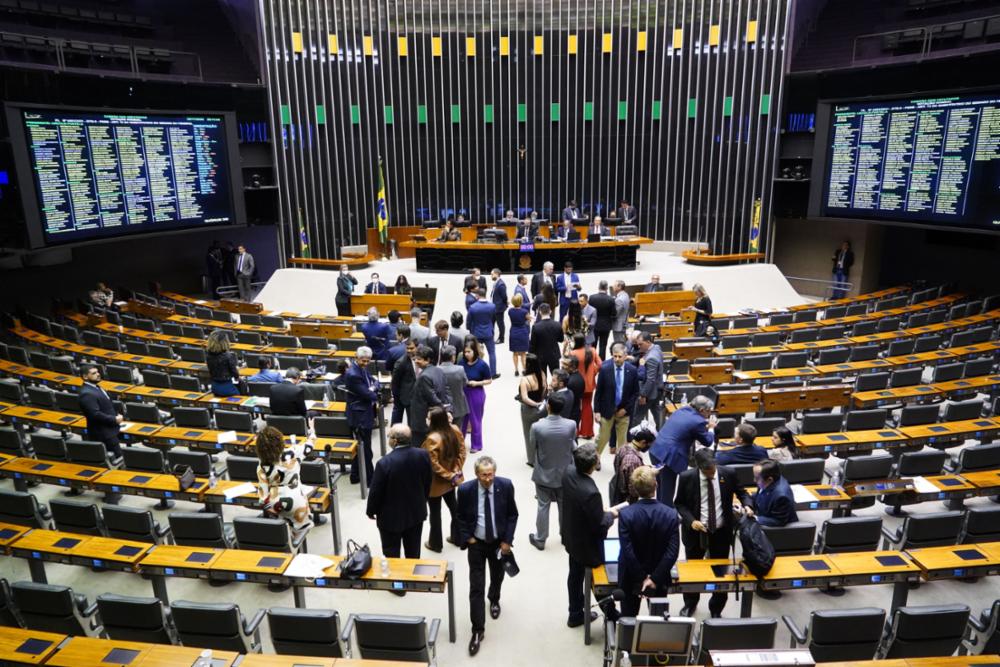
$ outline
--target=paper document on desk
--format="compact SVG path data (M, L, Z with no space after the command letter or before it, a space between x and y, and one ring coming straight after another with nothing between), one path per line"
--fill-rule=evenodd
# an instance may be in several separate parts
M231 430L222 432L217 435L217 444L224 444L232 442L236 442L238 438L236 430Z
M793 498L796 503L802 503L815 502L816 498L804 485L798 484L791 484L791 489L793 493Z
M317 401L309 399L308 398L305 402L305 403L307 410L310 410L316 405Z
M912 479L916 491L921 494L934 494L940 491L935 485L923 477L921 476L914 476Z
M119 424L119 430L122 431L127 431L134 424L131 422L126 422L124 421Z
M335 562L323 557L313 554L308 554L300 553L295 556L282 574L287 577L316 579L324 577L324 570L334 566Z
M234 498L250 493L256 492L257 488L256 485L250 482L248 482L229 488L224 491L224 495L227 500L231 500Z

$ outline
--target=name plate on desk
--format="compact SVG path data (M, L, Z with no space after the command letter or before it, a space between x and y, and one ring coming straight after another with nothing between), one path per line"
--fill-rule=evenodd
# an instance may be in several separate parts
M915 491L914 480L907 478L894 479L876 480L844 484L844 490L850 497L868 497L909 492Z
M710 650L709 654L712 665L716 667L752 667L765 665L769 667L815 667L816 663L808 649L782 649L780 650L762 650L758 651L736 650Z

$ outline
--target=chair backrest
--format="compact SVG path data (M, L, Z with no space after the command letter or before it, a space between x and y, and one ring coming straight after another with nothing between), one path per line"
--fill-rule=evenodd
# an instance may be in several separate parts
M102 536L104 532L100 511L96 504L87 502L54 498L50 501L49 505L54 523L57 530L67 532L78 533L95 536Z
M353 616L358 648L361 658L375 660L393 660L427 662L430 658L427 642L427 624L424 617L368 614L358 614Z
M949 382L961 378L966 364L960 363L942 364L935 367L932 376L932 382Z
M253 428L253 421L251 415L245 412L237 411L215 410L214 415L216 428L220 430L233 430L241 432L252 432Z
M257 469L260 461L255 457L245 456L230 455L226 457L226 466L229 479L235 481L244 481L257 482Z
M240 548L261 551L278 551L288 553L292 552L291 536L288 523L281 519L246 517L236 517L233 522L237 542Z
M309 358L304 356L298 356L280 355L274 355L280 369L285 369L293 367L303 370L310 367L311 363Z
M847 306L840 305L842 306L832 306L826 309L824 315L824 319L837 319L846 316L847 312ZM858 304L863 307L864 307L864 304Z
M778 417L764 417L760 418L750 418L743 420L756 428L758 437L769 437L778 427L785 426L787 422L784 418Z
M328 464L323 460L315 460L311 461L302 461L300 465L301 481L305 484L312 486L330 487L331 483Z
M284 319L278 316L262 315L261 318L261 324L264 326L276 328L285 328L285 323Z
M0 380L0 399L16 403L20 403L23 397L21 384L18 380L4 378Z
M933 423L937 421L940 413L941 403L918 405L907 405L903 407L900 413L899 426L909 426Z
M168 621L164 608L160 600L154 597L136 597L120 595L112 593L104 593L97 597L96 601L99 614L106 633L112 640L171 644L175 643L176 639Z
M842 325L835 325L819 328L818 340L822 341L843 338L845 334L845 327Z
M163 452L159 450L144 447L134 446L122 448L122 453L125 469L144 472L163 473L165 470L165 462Z
M83 465L90 465L102 467L107 467L109 463L109 458L107 449L105 444L101 442L81 440L69 440L65 442L66 450L67 460L72 463Z
M183 601L176 601L169 604L179 641L185 646L250 653L254 652L249 638L244 635L242 627L242 615L237 605L229 602L221 603L206 603Z
M747 317L737 317L733 319L733 329L739 329L752 328L758 326L759 318L756 316L749 316Z
M289 435L293 434L303 436L307 434L307 427L306 418L299 415L276 415L270 414L265 416L265 421L267 425L278 429L282 434Z
M888 416L887 410L883 409L870 409L868 410L853 410L847 413L845 424L845 431L866 430L875 430L885 427Z
M825 520L820 531L815 551L822 554L852 552L873 551L877 550L881 537L882 517L860 516L832 518Z
M299 347L299 339L295 336L279 334L273 334L270 336L272 344L276 346L294 348Z
M12 597L27 628L39 631L59 633L75 636L90 636L94 635L80 605L81 600L76 599L70 587L25 581L14 583L11 587Z
M733 471L740 486L749 486L754 484L754 474L753 472L754 464L734 464L725 466Z
M921 366L916 368L912 368L892 371L890 375L889 387L892 388L912 386L920 384L923 370Z
M23 435L17 430L11 427L0 427L0 451L15 456L26 456L28 450Z
M261 325L261 316L257 314L247 313L243 313L239 315L240 323L245 324L259 326Z
M201 392L203 388L198 378L193 376L179 375L169 375L169 381L171 389L182 391L197 392Z
M154 519L151 511L133 507L109 505L105 505L102 513L106 532L109 537L153 543L159 543L161 539L156 530L158 526Z
M740 370L745 371L768 370L772 368L774 356L767 354L762 355L750 355L742 357L739 362Z
M163 359L173 359L174 355L172 349L167 344L151 343L147 343L147 349L150 356Z
M232 548L233 546L224 528L223 519L220 515L212 513L184 512L171 512L168 516L169 524L176 544L183 546L218 548Z
M819 310L801 310L795 312L793 315L793 323L812 322L817 320Z
M17 524L34 528L49 528L49 522L43 518L42 506L38 502L35 496L31 493L19 491L0 490L0 522Z
M888 634L878 656L883 658L897 658L950 656L955 652L965 631L970 611L969 606L962 604L911 606L897 608L893 613Z
M844 476L843 482L884 479L889 477L893 460L890 456L868 455L866 456L853 456L846 459L843 464Z
M962 401L954 402L947 404L944 411L943 421L956 421L976 419L981 416L984 407L984 403L982 399L975 398Z
M801 352L791 352L779 353L776 358L776 364L777 368L797 368L805 366L808 362L808 352L803 351Z
M862 336L876 333L877 329L877 322L873 321L862 321L854 324L851 328L851 336Z
M863 315L867 314L868 310L868 303L859 303L857 304L852 304L848 305L844 315L850 317L850 316Z
M898 330L900 326L900 319L897 317L886 317L888 318L883 318L877 321L877 333L884 333Z
M750 335L748 334L725 336L721 338L721 342L723 349L728 349L746 347L750 345Z
M963 378L975 377L989 374L993 372L994 361L992 357L984 357L982 358L966 361L964 365Z
M159 388L170 388L169 374L165 372L147 369L142 372L143 384L150 387Z
M175 350L178 356L184 361L196 363L206 363L207 355L205 349L200 347L182 346L176 346Z
M963 449L959 452L958 461L957 472L969 472L1000 467L1000 442L990 443L970 446Z
M777 619L768 617L756 617L754 618L711 618L703 621L699 642L697 664L707 664L708 652L714 650L739 650L770 649L774 647L775 634L777 629Z
M211 428L211 416L209 412L206 408L189 407L176 407L172 409L171 414L174 419L176 426L181 427L198 428L207 429Z
M906 328L913 328L925 326L928 322L929 316L927 312L916 312L910 314L906 321Z
M893 341L888 345L886 356L890 357L906 355L912 354L915 346L916 340L913 338L908 338L900 340Z
M714 430L714 434L717 441L728 440L734 437L737 420L733 418L718 418L716 426Z
M189 465L196 475L201 477L205 477L209 476L212 470L212 464L210 454L203 452L176 450L167 451L167 462L170 469L177 465Z
M781 340L780 341L781 334L778 332L766 332L762 333L752 334L751 339L751 346L768 346L780 344Z
M772 313L769 317L769 325L776 325L789 324L794 321L794 315L788 311L784 313Z
M160 424L160 419L159 410L155 404L150 403L130 402L126 402L124 406L126 419L146 423L153 423Z
M914 548L955 545L958 541L964 516L962 511L948 511L925 514L911 514L904 519L902 530L902 543L897 547L902 550Z
M816 662L850 661L855 660L872 660L879 645L885 620L885 612L882 608L865 608L816 610L811 613L808 633L807 646Z
M966 510L958 543L963 544L971 544L983 542L993 542L1000 541L1000 507L993 505L986 506L970 506Z
M801 428L801 433L806 434L837 432L841 430L844 418L842 414L838 413L806 413L802 415Z
M937 450L925 450L927 451L906 452L901 455L896 468L896 475L901 477L939 475L949 457L946 452Z
M275 652L280 655L299 655L317 657L342 657L343 652L340 640L339 614L334 610L275 607L267 610L267 618L272 642Z
M932 351L939 349L943 341L941 334L931 334L929 335L921 336L917 338L914 348L914 353L920 353Z
M24 627L13 601L12 595L7 579L0 579L0 625L10 627Z
M35 432L31 438L31 445L39 459L54 461L66 461L66 454L65 441L63 437L56 435L50 435Z
M821 350L817 358L817 365L821 365L838 364L847 362L850 354L850 348L844 347L833 348Z
M806 521L795 521L782 526L761 526L771 543L777 556L790 555L802 555L811 553L816 533L816 524Z
M863 373L858 375L856 379L855 388L856 392L872 391L885 389L888 385L890 374L887 372L876 372L874 373Z
M184 337L198 339L205 339L206 336L204 328L198 325L183 325L182 328Z
M808 459L803 459L791 460L780 462L779 467L782 475L789 484L817 484L821 483L824 472L825 460L820 458L812 458Z
M260 334L256 332L236 331L236 342L249 345L259 346L263 344L263 340Z
M54 394L55 405L56 409L64 412L79 413L81 412L78 395L74 393L65 391L56 391Z
M328 399L329 388L327 384L323 383L310 383L304 382L298 385L304 389L304 400L323 401Z
M809 328L811 329L804 329L793 331L788 342L795 343L813 342L818 340L819 336L819 329Z
M23 365L31 365L31 362L25 349L19 346L9 345L7 347L7 356L10 361Z
M849 357L849 362L866 361L875 359L878 357L879 345L860 345L852 348Z
M26 399L30 405L47 408L55 408L54 396L54 392L50 387L34 386L28 386L25 390Z
M165 321L161 323L161 331L164 335L178 337L182 337L184 334L181 325L173 322L167 322Z
M273 383L267 382L246 382L248 395L259 397L270 397L270 389Z

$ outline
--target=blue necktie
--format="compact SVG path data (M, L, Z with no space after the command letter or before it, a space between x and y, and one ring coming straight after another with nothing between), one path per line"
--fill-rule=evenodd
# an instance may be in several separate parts
M239 257L238 268L238 272L241 272L243 263L244 256L242 253Z
M488 544L494 542L496 539L495 531L493 523L493 513L491 503L491 490L484 490L484 506L485 540Z
M621 404L623 387L623 373L622 375L623 368L620 366L616 366L615 386L616 384L615 393L615 403L616 407Z

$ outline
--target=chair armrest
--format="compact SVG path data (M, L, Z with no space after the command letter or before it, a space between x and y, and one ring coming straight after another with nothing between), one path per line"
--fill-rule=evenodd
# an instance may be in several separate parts
M349 650L351 635L354 629L355 617L353 613L349 615L346 623L342 629L340 637L342 642L346 644Z
M253 635L256 641L259 643L259 627L267 612L263 609L258 609L248 623L246 618L243 619L243 630L245 635Z
M957 471L959 465L959 461L957 456L953 456L944 462L944 471L948 473L953 473Z
M988 624L981 622L974 614L970 614L968 620L968 624L978 632L982 633L986 631L988 627Z
M439 618L433 618L430 625L427 642L429 647L433 650L436 644L440 627L441 621Z
M787 615L782 615L782 620L791 633L792 641L789 648L795 648L797 644L805 644L807 639L806 634L801 628L799 628L792 617Z
M83 609L82 613L84 617L88 618L94 615L98 608L96 601L91 603Z
M888 527L884 526L880 529L882 534L886 539L888 543L894 543L899 542L901 535L902 529L898 528L894 530L890 530Z
M51 512L49 508L46 504L39 503L39 513L44 520L50 520L52 517Z
M158 523L154 523L154 530L157 537L162 538L172 538L172 528L168 525L161 525L157 522ZM167 541L173 541L171 539Z

